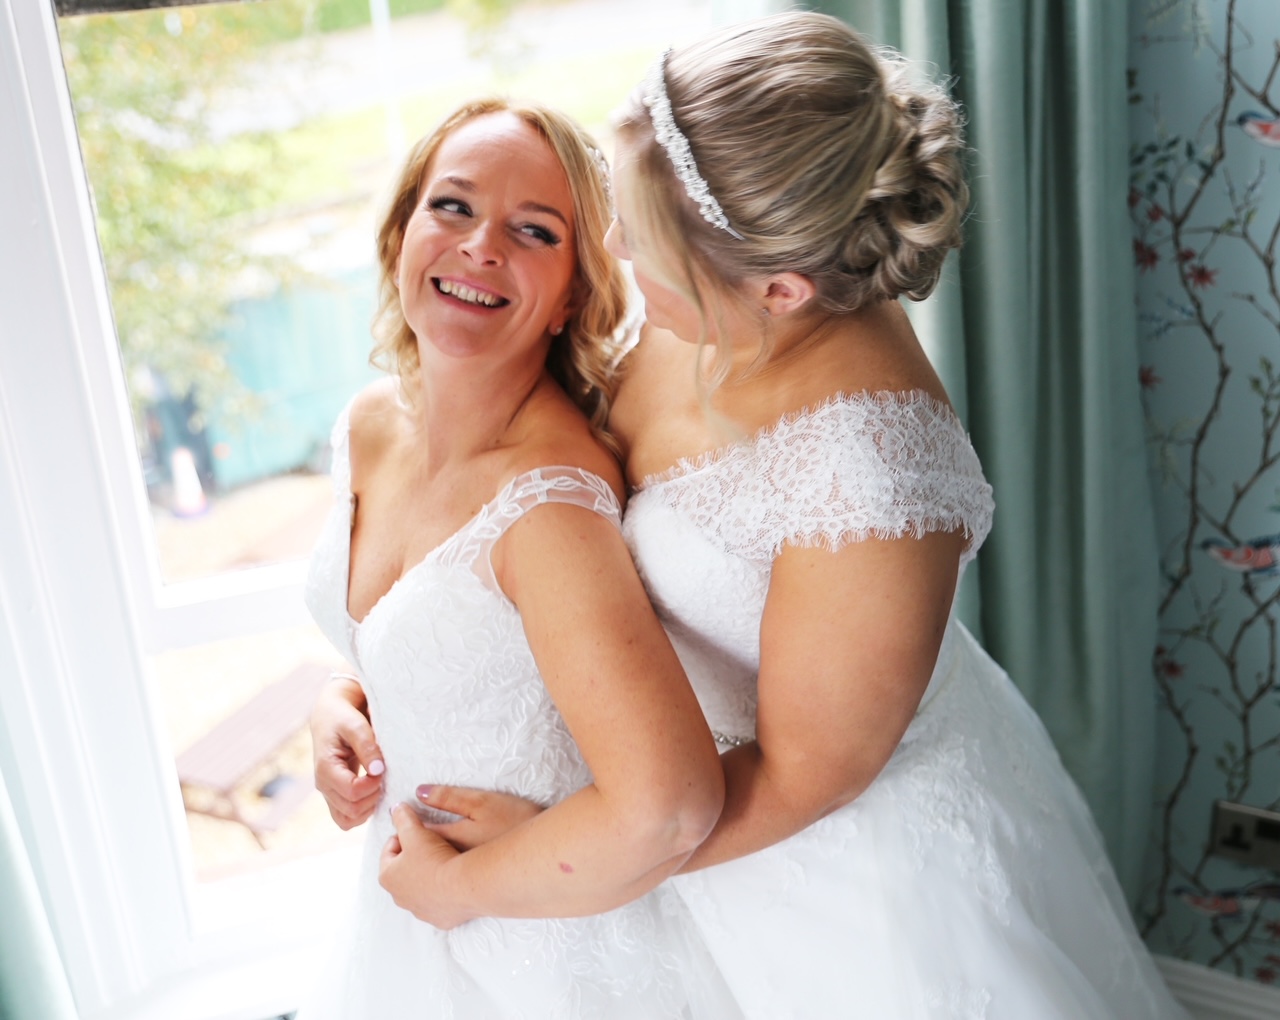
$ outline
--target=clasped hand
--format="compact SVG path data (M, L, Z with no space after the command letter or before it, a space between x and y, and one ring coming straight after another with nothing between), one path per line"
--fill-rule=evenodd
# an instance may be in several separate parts
M437 928L447 930L485 913L479 904L468 901L459 872L465 852L490 841L542 812L541 806L508 794L444 786L418 788L419 800L433 808L459 816L455 822L425 823L411 806L403 803L392 808L391 817L396 830L384 846L379 862L379 880L397 905Z
M457 876L446 871L463 853L496 838L540 813L542 807L509 794L447 786L420 786L416 795L423 804L458 817L452 823L425 823L411 807L399 804L391 811L396 833L386 842L380 859L379 878L398 905L438 928L448 929L482 914L477 905L462 903ZM316 787L322 793L338 826L348 830L371 817L383 795L383 761L358 683L343 680L330 683L319 697L311 719Z
M462 853L441 835L431 830L408 804L401 803L391 808L391 817L396 830L383 847L379 863L379 882L398 906L411 912L419 919L443 930L448 930L476 916L449 895L457 890L456 884L448 881L448 868Z

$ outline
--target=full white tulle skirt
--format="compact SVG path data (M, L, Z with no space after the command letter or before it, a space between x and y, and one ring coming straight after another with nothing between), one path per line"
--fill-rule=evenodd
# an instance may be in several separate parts
M753 856L673 879L734 998L751 1020L1183 1020L1187 1014L1173 1001L1136 931L1089 812L1040 723L1008 678L960 625L953 624L945 652L949 663L889 764L862 797L796 836Z
M392 828L379 817L370 826L355 903L324 968L319 970L296 1020L530 1020L616 1018L620 1020L733 1020L741 1015L706 953L697 943L694 925L678 896L666 887L618 910L590 918L539 920L480 919L444 933L401 910L377 882L378 855Z

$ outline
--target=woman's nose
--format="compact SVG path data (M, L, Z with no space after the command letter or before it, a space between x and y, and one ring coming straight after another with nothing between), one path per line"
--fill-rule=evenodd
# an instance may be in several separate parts
M503 259L502 238L500 225L478 221L470 232L465 235L460 244L460 250L479 264L490 265L500 264Z

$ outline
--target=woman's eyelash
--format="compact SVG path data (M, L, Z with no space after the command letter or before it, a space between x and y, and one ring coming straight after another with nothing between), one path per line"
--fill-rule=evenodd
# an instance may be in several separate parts
M560 243L560 237L548 229L539 225L529 224L522 228L528 235L536 238L546 244L551 245L556 245Z
M470 212L469 207L465 203L460 200L446 196L441 196L428 199L427 207L432 210L442 210L454 212ZM448 209L449 205L457 207L456 209Z
M441 211L463 215L471 215L471 209L464 201L447 196L429 197L425 206L432 211ZM548 228L538 224L524 224L517 228L520 232L545 244L551 246L560 245L561 237Z

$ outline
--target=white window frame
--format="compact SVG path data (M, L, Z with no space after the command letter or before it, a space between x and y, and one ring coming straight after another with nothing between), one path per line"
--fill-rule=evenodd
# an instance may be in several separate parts
M66 293L79 340L78 347L108 486L108 498L116 516L115 529L143 645L151 653L239 635L298 625L307 619L300 597L304 566L300 561L235 571L199 580L165 585L152 533L151 518L121 379L122 369L73 115L61 60L52 0L13 0L13 13L34 123L33 133L45 172L54 232L61 254Z
M333 860L323 857L218 886L215 896L194 885L184 814L170 747L152 708L146 680L147 656L161 650L298 624L307 618L301 597L302 564L287 564L171 586L161 584L88 190L62 61L52 0L8 0L0 9L0 767L44 896L80 1014L84 1019L258 1020L296 1007L295 995L332 913Z

